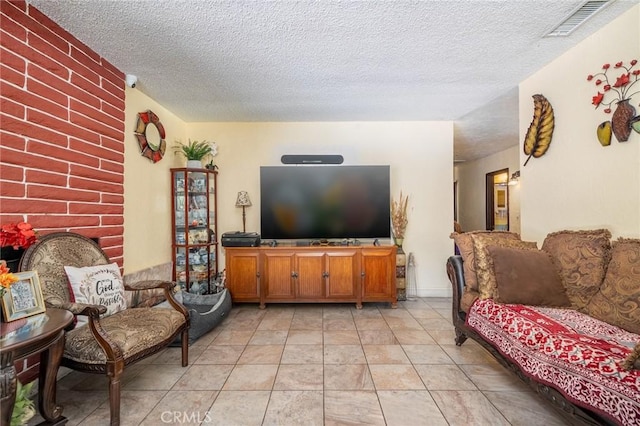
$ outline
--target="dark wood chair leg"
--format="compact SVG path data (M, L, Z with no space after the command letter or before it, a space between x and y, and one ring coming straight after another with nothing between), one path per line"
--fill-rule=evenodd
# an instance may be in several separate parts
M110 426L120 426L120 403L121 383L120 379L121 374L116 374L110 377L109 391L110 413Z
M188 364L188 329L184 329L186 330L183 330L181 335L182 359L182 367L186 367Z

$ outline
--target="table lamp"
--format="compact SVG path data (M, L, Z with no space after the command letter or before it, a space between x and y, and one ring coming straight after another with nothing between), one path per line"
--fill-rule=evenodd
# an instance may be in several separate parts
M246 207L252 206L252 204L247 191L239 191L237 195L236 207L242 207L243 232L246 232Z

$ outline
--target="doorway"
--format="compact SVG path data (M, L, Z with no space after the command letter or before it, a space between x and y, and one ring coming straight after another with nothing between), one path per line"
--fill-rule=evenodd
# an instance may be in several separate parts
M486 230L494 230L509 231L509 195L508 190L509 168L491 172L486 174Z

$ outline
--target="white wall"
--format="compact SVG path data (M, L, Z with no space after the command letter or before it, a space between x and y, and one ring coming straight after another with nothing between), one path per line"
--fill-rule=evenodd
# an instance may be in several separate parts
M453 224L452 170L453 158L453 127L451 122L307 122L299 123L188 123L189 138L216 141L220 151L214 162L219 166L218 185L218 234L242 229L241 209L235 207L236 193L241 190L248 190L253 205L247 209L247 231L260 231L259 167L265 165L278 165L282 154L342 154L346 164L359 165L391 165L391 196L398 197L400 190L409 195L409 221L404 246L405 252L414 252L419 296L445 296L450 294L450 287L445 270L445 260L453 251L453 245L449 237ZM220 260L224 263L224 250Z
M182 158L174 155L171 147L175 139L186 139L186 124L169 111L137 89L127 88L125 94L124 214L124 273L131 273L172 260L171 251L171 201L170 168L184 166ZM166 131L167 150L163 159L156 163L142 156L137 140L134 133L138 113L150 109L157 114Z
M481 230L486 229L486 190L485 177L487 173L507 168L509 169L509 175L521 168L519 164L519 155L520 149L517 145L508 149L477 160L456 164L456 179L458 183L458 220L464 231ZM520 184L508 187L509 195L509 209L510 231L520 233Z
M633 132L628 142L620 143L614 139L609 147L601 147L596 136L596 126L610 118L601 107L596 110L590 103L596 92L595 84L586 80L587 75L599 72L603 64L640 59L640 6L636 6L520 84L520 133L523 138L530 123L533 111L532 94L541 93L551 102L555 112L555 130L550 148L544 156L531 160L527 166L521 168L521 183L522 237L542 242L547 233L564 229L581 229L608 228L614 236L640 237L640 134ZM638 114L639 93L632 98ZM520 165L526 157L521 152ZM640 89L637 84L633 91Z

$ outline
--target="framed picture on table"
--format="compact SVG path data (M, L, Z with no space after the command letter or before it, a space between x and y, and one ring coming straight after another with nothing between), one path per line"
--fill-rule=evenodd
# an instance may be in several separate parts
M44 302L39 278L36 271L27 271L13 274L18 277L18 281L13 283L5 292L2 298L2 306L4 321L9 322L45 312L46 308Z

